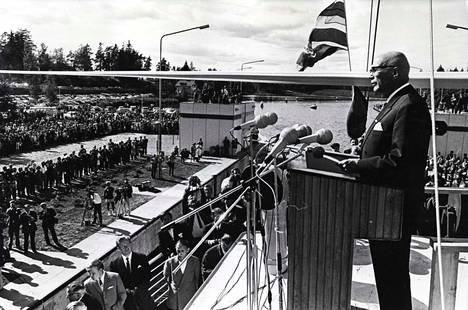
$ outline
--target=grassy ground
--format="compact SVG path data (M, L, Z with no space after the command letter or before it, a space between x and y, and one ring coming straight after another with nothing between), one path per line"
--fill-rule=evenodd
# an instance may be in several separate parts
M175 169L175 176L169 176L167 167L163 164L161 179L151 179L150 163L149 159L143 158L132 161L124 166L120 166L104 171L100 171L95 175L81 179L80 182L75 182L70 193L66 194L59 194L50 202L56 206L59 222L55 227L59 241L65 247L70 247L101 229L98 225L81 226L84 208L78 203L84 200L86 194L89 187L93 188L102 198L105 182L109 179L114 187L118 187L126 177L132 186L136 186L144 181L151 181L151 186L161 188L165 188L170 187L185 180L193 174L207 166L205 163L187 162L183 164L177 161ZM44 238L40 220L38 220L37 225L36 240L37 250L52 250L53 248L46 245ZM134 209L155 197L151 196L138 194L133 194L131 202L131 208ZM104 200L102 207L103 225L111 224L116 218L108 215ZM92 209L91 212L90 210L92 220Z

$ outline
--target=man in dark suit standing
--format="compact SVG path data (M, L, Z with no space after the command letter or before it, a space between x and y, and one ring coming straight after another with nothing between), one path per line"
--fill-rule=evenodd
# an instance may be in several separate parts
M102 261L95 259L87 269L90 276L85 282L84 285L86 292L93 298L99 302L102 309L107 310L122 310L127 296L124 286L120 277L117 273L104 271L104 266Z
M180 239L176 245L177 256L171 257L165 262L164 269L164 277L168 286L168 298L166 301L166 307L172 310L183 310L184 308L196 292L201 281L200 274L200 263L197 257L192 256L183 264L182 264L180 269L175 272L174 271L184 259L190 251L189 242L184 239Z
M152 310L156 308L153 300L149 293L150 279L150 274L151 272L146 255L135 252L132 251L130 238L125 236L124 236L117 239L116 244L122 255L110 263L110 270L119 274L123 282L127 294L127 298L124 305L124 310Z
M409 262L411 235L416 231L418 218L423 206L424 199L425 167L431 130L431 120L426 103L408 82L410 66L405 55L399 52L388 52L379 57L371 67L370 74L371 83L374 92L383 93L387 98L386 103L366 133L361 148L361 158L345 160L339 163L345 171L351 173L358 173L363 180L374 184L401 187L404 191L404 198L402 236L401 241L384 241L370 240L370 246L380 305L381 310L394 309L404 310L412 308L409 271Z

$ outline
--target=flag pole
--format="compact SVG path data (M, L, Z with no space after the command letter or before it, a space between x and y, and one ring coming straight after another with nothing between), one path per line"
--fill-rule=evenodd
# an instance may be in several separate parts
M376 17L375 27L374 34L374 39L372 52L371 63L373 63L374 59L375 51L376 41L378 25L379 16L380 6L380 0L378 0L377 4Z
M346 1L344 0L343 1L345 13L345 24L346 36L347 50L348 54L349 70L352 71L351 62L350 53L350 49L348 37L347 17L346 10Z
M369 69L369 60L370 50L371 40L372 26L373 8L373 0L371 0L370 16L369 23L368 41L368 47L366 61L366 71L370 70Z

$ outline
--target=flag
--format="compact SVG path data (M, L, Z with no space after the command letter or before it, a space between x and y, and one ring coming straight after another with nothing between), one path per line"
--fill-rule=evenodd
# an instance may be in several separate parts
M309 37L308 44L305 50L300 55L296 63L301 67L300 71L304 71L307 67L311 67L320 60L336 52L338 49L347 50L348 46L347 42L346 23L346 17L345 13L344 0L336 0L321 12L317 18L316 24Z

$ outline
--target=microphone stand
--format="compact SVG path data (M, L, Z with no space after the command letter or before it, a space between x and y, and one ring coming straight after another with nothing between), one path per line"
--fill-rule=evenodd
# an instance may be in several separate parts
M184 263L188 260L203 243L208 237L216 228L226 217L243 197L245 193L249 190L249 188L245 188L244 190L234 202L219 218L213 225L210 229L200 240L194 247L187 255L172 272L174 274L180 269L183 264Z
M161 227L161 231L173 225L181 222L217 202L228 197L234 193L244 188L249 184L255 180L264 176L270 172L265 169L263 169L261 173L252 177L248 180L243 182L243 183L221 195L215 198L201 206L178 218ZM301 153L299 153L291 157L277 165L277 168L283 167L290 162L298 158L298 157L305 156Z
M277 169L277 158L275 155L273 166L274 164L274 182L275 200L274 198L275 205L274 209L275 231L275 241L277 265L276 264L277 272L276 278L278 279L278 291L279 295L278 300L279 306L279 310L283 310L283 288L282 265L282 258L280 246L279 218L279 214L278 210L279 206L278 195Z
M246 257L247 292L247 304L250 310L254 310L258 308L257 293L257 287L255 279L256 271L256 256L255 250L252 255L252 241L255 249L255 237L256 230L255 223L256 217L255 219L256 208L255 204L257 195L255 191L252 191L250 198L250 203L247 203L246 211L247 227L247 231L246 236L247 240ZM253 178L254 174L254 150L253 146L252 129L249 133L250 139L250 150L249 154L250 174ZM252 298L252 285L254 290L253 294L255 305L255 307L253 303ZM252 260L254 260L254 269L252 274Z

